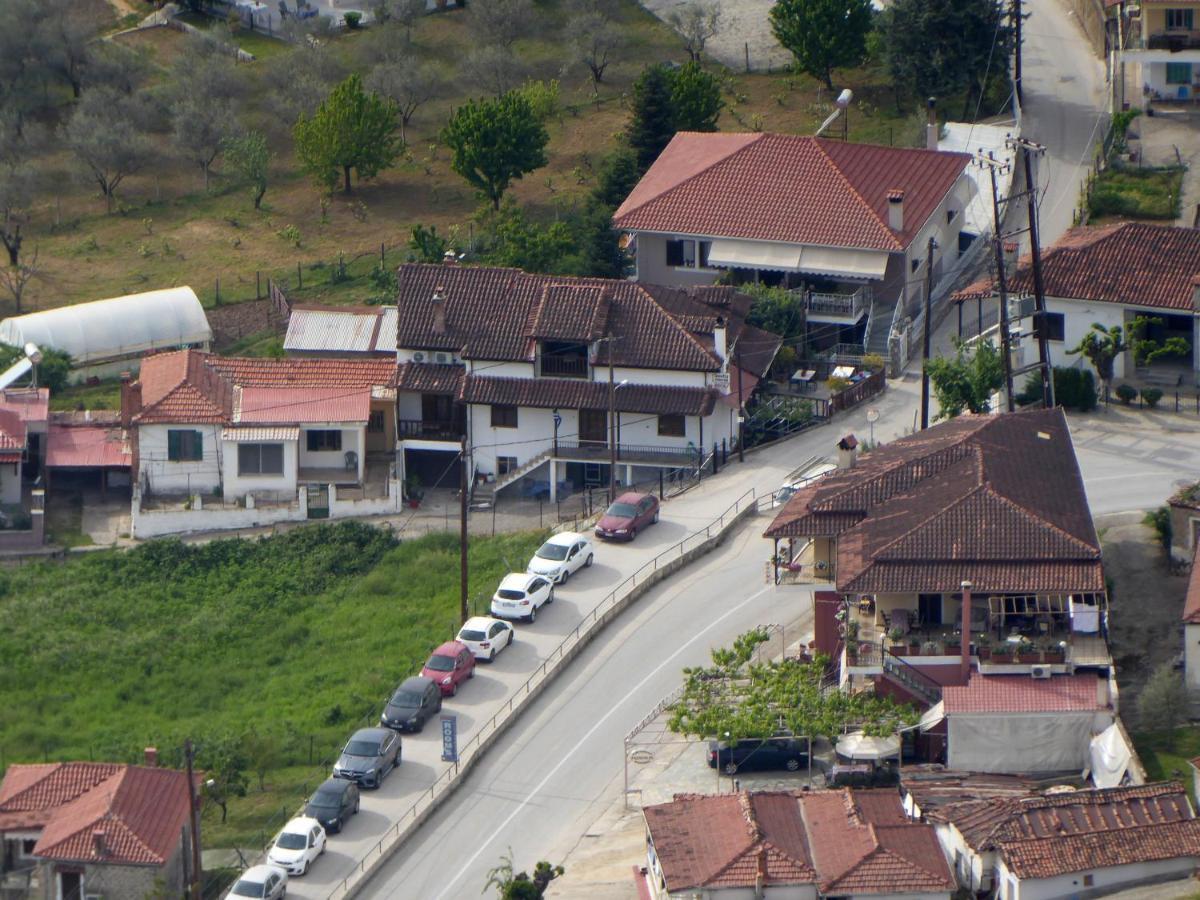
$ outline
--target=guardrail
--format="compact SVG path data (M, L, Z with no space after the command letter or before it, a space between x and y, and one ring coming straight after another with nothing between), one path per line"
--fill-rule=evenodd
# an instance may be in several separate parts
M504 707L494 714L460 750L459 761L446 769L417 798L371 849L358 862L357 867L328 894L328 900L350 897L367 878L370 866L382 860L404 841L407 831L416 827L437 806L439 801L471 767L490 743L520 711L522 702L531 699L582 644L607 623L625 601L633 599L638 588L644 589L659 579L658 573L672 571L680 566L688 553L696 551L751 509L758 510L755 488L744 493L714 521L657 555L624 580L585 616L519 688L513 691Z

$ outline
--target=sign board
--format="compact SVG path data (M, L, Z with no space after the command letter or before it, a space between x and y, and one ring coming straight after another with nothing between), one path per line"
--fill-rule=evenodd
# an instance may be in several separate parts
M730 391L731 378L728 372L719 372L714 377L714 385L724 394L728 394Z
M867 421L872 424L878 420L880 415L879 410L873 407L867 409L866 416Z
M562 423L562 417L560 413L556 410L553 415L554 426L556 429L560 427Z
M442 715L440 719L442 740L442 753L441 760L449 762L458 762L457 733L457 717L453 715Z

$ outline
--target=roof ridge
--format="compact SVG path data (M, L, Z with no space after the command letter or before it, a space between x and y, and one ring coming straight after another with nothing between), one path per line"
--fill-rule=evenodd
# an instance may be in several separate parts
M876 558L903 541L908 539L921 528L945 516L985 490L985 484L977 484L976 486L946 506L930 510L929 514L892 540L870 552L871 558ZM981 455L978 447L972 447L977 459Z
M874 221L878 223L894 246L893 250L902 251L905 247L895 236L892 230L845 174L832 155L827 152L823 140L812 136L811 140L831 166L850 193L867 211Z
M661 314L666 316L675 328L683 335L685 340L690 341L699 351L720 362L715 351L704 347L702 343L683 325L673 313L660 304L656 298L639 283L635 292L647 299Z
M1098 559L1101 554L1096 548L1086 543L1068 532L1055 523L1049 521L1037 513L996 491L990 481L985 479L984 486L989 496L1025 515L1030 517L1041 526L1065 538L1068 542L1082 548Z

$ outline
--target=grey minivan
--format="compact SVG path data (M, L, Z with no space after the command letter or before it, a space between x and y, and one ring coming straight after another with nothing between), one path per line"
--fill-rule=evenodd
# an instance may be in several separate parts
M432 679L421 676L413 676L402 682L391 697L380 718L380 725L394 729L420 732L427 720L442 710L442 695L438 686Z

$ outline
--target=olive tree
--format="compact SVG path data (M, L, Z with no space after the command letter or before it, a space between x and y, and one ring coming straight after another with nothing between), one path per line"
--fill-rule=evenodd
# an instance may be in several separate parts
M87 179L96 183L104 197L107 211L111 213L116 191L125 178L146 166L153 158L152 148L141 130L134 98L109 89L96 89L85 93L60 133L62 141L80 163Z

